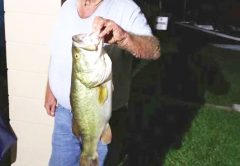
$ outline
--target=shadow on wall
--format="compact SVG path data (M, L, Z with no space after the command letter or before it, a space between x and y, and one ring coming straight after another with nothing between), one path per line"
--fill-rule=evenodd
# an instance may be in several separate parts
M126 165L151 166L159 166L163 165L164 159L166 154L170 148L180 148L183 136L191 126L192 121L197 114L199 109L204 105L205 101L204 96L207 90L219 95L228 93L230 85L225 79L221 70L221 69L214 59L214 54L213 56L196 53L203 47L205 43L193 43L190 35L187 41L185 38L180 38L179 43L185 41L185 45L178 44L178 52L163 54L159 60L150 62L140 73L133 78L129 108L129 130L128 141L126 145L126 152L128 155Z

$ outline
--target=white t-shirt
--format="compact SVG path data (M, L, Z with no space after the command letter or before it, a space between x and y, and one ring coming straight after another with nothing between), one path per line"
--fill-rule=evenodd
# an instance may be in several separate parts
M71 71L72 69L72 54L71 50L72 44L72 36L81 33L88 33L92 32L92 24L95 17L98 16L112 20L119 25L125 30L132 33L140 35L152 35L151 29L147 23L146 19L138 6L131 0L104 0L90 17L83 19L79 17L76 6L77 0L67 0L62 6L50 43L51 57L49 67L49 81L50 87L59 104L66 108L71 109L70 102ZM119 108L128 102L132 57L128 52L120 49L114 45L106 45L105 49L112 60L113 64L113 82L114 86L113 99L113 110Z

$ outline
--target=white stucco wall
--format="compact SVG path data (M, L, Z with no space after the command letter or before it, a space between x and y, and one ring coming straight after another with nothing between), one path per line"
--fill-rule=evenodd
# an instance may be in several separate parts
M51 149L51 136L54 119L48 116L44 108L45 89L47 80L47 73L49 58L49 50L47 44L58 12L61 5L61 0L4 0L5 20L6 44L7 56L8 80L10 122L18 138L17 149L17 156L16 161L11 165L16 166L47 166Z

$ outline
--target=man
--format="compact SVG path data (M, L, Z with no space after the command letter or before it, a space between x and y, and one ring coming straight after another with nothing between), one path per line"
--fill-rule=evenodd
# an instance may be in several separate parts
M99 142L98 149L100 165L103 165L107 152L108 154L105 165L116 166L121 159L119 158L121 151L121 145L125 135L127 115L126 108L129 96L129 91L132 57L147 59L157 59L160 55L160 48L158 40L152 35L151 30L144 16L141 12L139 7L131 0L67 0L63 5L50 43L51 55L51 59L49 67L49 80L46 91L45 106L47 113L51 116L55 116L55 122L52 145L53 145L52 153L49 165L54 166L75 166L79 165L79 155L81 151L81 145L77 139L72 133L71 126L71 120L72 116L69 96L70 92L71 76L71 56L72 36L76 34L96 32L99 36L103 38L106 44L105 49L112 60L114 92L113 93L113 110L112 117L110 121L113 136L112 141L109 146L109 153L107 146Z

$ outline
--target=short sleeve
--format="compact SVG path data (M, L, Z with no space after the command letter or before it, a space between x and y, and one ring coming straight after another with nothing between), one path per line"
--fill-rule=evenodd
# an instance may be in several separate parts
M136 7L133 11L131 15L127 26L127 30L132 33L139 35L143 35L152 36L152 31L148 23L146 18L142 12L139 7Z

